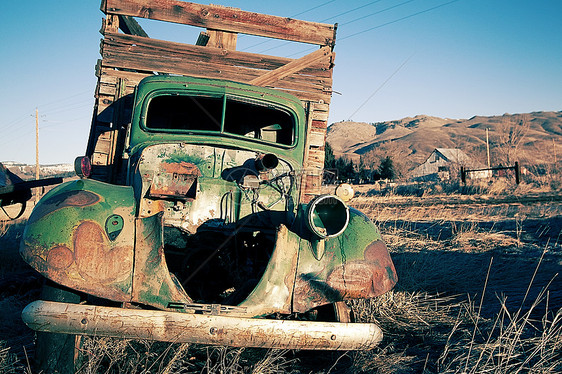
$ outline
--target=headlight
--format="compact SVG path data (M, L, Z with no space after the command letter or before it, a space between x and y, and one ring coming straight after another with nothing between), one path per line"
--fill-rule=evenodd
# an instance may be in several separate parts
M312 200L309 204L307 210L307 226L313 233L323 239L335 237L341 234L347 226L349 221L349 209L343 201L339 197L332 195L321 195Z

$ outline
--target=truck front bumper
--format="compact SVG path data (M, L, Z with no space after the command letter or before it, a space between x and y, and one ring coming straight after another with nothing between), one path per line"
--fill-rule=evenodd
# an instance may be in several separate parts
M382 340L382 332L377 325L364 323L345 323L247 318L197 314L152 310L127 309L110 307L53 302L39 300L27 305L22 314L23 321L32 329L45 332L137 339L157 340L178 343L190 343L242 347L315 350L367 350L376 346Z

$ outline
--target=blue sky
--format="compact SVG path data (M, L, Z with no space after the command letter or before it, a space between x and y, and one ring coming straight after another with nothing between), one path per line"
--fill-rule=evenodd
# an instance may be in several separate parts
M559 20L562 9L562 0L378 0L314 0L304 1L212 0L214 4L237 7L245 10L329 23L338 23L333 90L338 92L332 99L330 122L345 120L376 122L423 114L451 118L469 118L473 116L562 110L562 24ZM14 160L29 163L35 162L35 107L39 111L41 163L68 163L84 153L89 130L95 85L94 67L99 55L100 28L103 15L99 10L99 0L59 0L55 1L10 1L3 3L3 19L0 23L0 62L0 161ZM295 57L311 52L310 47L288 43L264 42L255 38L239 36L238 50ZM146 20L138 20L151 37L193 43L201 29Z

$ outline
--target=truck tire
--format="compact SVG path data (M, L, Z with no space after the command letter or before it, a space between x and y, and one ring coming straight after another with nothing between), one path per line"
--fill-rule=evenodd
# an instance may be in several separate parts
M61 334L57 333L37 332L35 358L35 371L47 374L56 373L75 373L80 366L81 357L79 349L81 337L76 335ZM58 285L53 282L47 280L43 286L41 296L42 300L77 304L81 302L81 295L71 290Z
M316 308L312 311L313 313L313 319L318 321L331 322L350 323L355 322L350 308L344 301L340 301L331 304L327 304Z

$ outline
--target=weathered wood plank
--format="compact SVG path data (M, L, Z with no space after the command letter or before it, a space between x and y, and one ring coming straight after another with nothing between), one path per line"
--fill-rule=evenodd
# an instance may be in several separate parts
M115 50L125 50L129 52L138 54L137 58L143 58L144 55L151 56L157 56L161 58L169 58L187 61L198 61L204 63L214 63L218 65L235 66L241 66L256 69L273 70L295 61L294 59L221 49L186 44L161 40L114 33L112 34L108 33L102 43L102 55L109 48L115 48ZM302 74L311 75L319 77L331 78L332 74L332 56L326 56L310 66L302 70Z
M266 86L274 83L285 77L303 70L318 61L325 60L325 56L331 56L331 51L330 47L322 47L322 48L299 59L294 60L283 66L268 72L249 82L251 84L259 86Z
M116 70L110 67L100 67L101 77L113 77L126 78L128 82L128 86L132 91L134 88L144 77L152 75L152 74L141 73L124 71L122 70ZM279 89L280 91L292 94L296 96L300 99L304 101L308 101L317 102L321 100L325 102L329 102L331 96L323 92L318 91L318 93L310 92L295 91L290 89ZM192 76L199 77L205 77L202 75L191 74Z
M215 64L206 64L201 62L185 61L170 59L163 61L156 57L144 56L144 59L137 58L135 54L125 52L123 53L113 53L104 54L102 67L125 68L146 71L157 71L163 73L186 75L200 77L231 80L246 83L258 76L261 71L237 67L222 66ZM310 91L314 91L326 95L325 89L331 85L331 80L325 78L317 79L313 76L299 75L293 75L277 82L275 87L297 90Z
M318 121L327 122L329 117L329 113L327 112L314 112L313 120Z
M236 50L237 38L237 34L235 33L210 29L206 32L209 34L209 39L207 45L209 47L225 49L230 50Z
M335 42L335 25L304 21L281 17L262 14L213 5L204 5L174 0L106 0L102 7L102 11L107 14L115 14L152 19L196 26L217 30L233 32L312 44L333 46Z
M323 129L325 133L325 131L327 128L327 122L322 120L317 120L314 116L312 119L311 129Z
M312 108L315 114L316 113L325 112L329 112L329 107L331 107L327 104L321 103L312 103Z
M102 25L100 31L101 34L112 33L117 33L119 28L119 16L115 15L107 15L106 19L102 19Z
M199 46L206 46L210 38L210 36L208 32L200 32L200 33L197 40L195 44Z
M138 23L134 18L127 16L119 15L119 27L125 34L138 35L136 36L148 37L148 34L144 30Z
M116 42L117 38L112 37L103 43L103 54L102 67L108 67L146 71L152 71L209 78L226 79L246 83L263 74L264 70L237 65L239 57L232 59L222 57L223 62L218 62L218 54L211 55L199 53L193 49L204 49L211 50L212 48L193 46L184 46L192 50L190 54L162 52L157 48L149 48L135 43L125 44ZM298 97L304 99L330 101L332 78L316 77L310 74L293 74L276 82L275 88L286 90L293 93ZM308 92L313 95L300 95L299 92ZM137 37L137 39L152 40L150 39ZM120 37L132 37L122 35ZM212 49L219 52L219 49Z
M325 137L326 133L325 130L318 131L313 129L310 133L309 136L310 138L309 143L311 147L323 147L325 143Z
M323 169L324 159L324 149L323 147L321 148L313 148L309 149L307 161L306 159L306 166L307 168L316 169Z
M106 68L102 67L100 71L101 71L101 78L103 81L108 80L108 82L113 82L114 85L117 82L118 78L123 78L127 80L129 85L134 89L143 78L147 76L154 75L152 74L142 73L125 71L121 70L117 70L110 68Z

